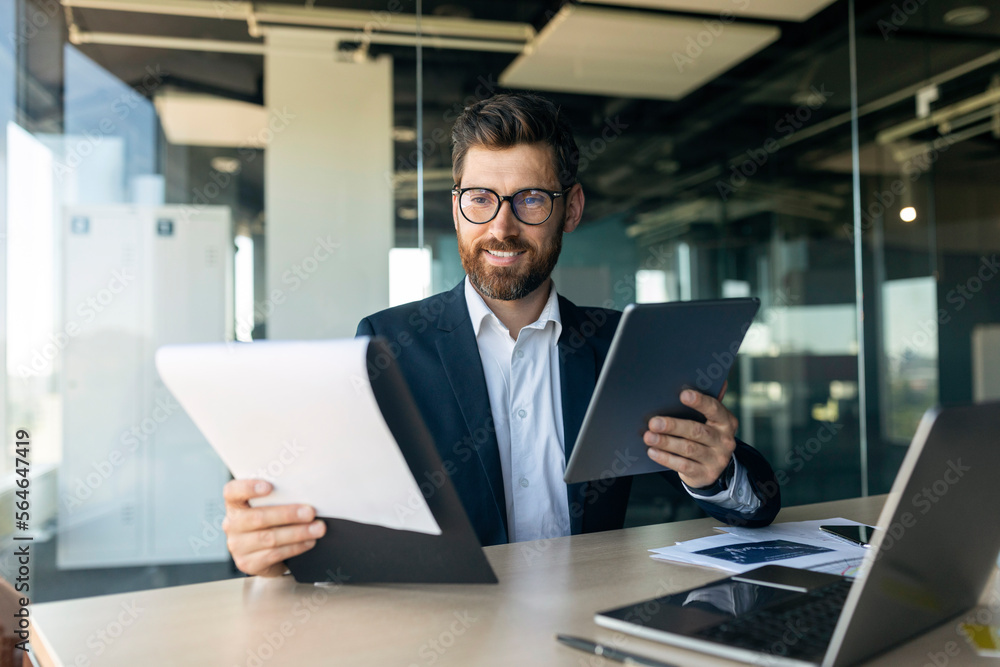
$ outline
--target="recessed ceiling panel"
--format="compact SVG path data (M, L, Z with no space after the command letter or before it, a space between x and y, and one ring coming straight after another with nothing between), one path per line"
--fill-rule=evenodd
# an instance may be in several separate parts
M161 120L165 135L170 143L183 145L264 148L269 112L263 106L207 95L165 91L154 98L154 103Z
M832 4L833 0L580 0L585 3L598 2L605 5L617 5L638 8L701 13L702 14L719 14L728 13L738 17L774 19L788 21L802 21L806 20L828 5Z
M668 100L680 99L779 38L780 29L770 26L715 22L669 16L655 16L618 10L566 5L545 27L500 76L501 85L518 88Z

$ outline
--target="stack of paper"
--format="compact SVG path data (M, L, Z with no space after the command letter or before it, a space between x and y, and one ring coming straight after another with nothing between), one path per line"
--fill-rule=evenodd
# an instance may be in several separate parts
M711 567L741 574L766 564L779 564L785 566L833 573L851 577L856 576L869 549L848 542L820 530L819 525L862 525L857 522L839 518L824 520L782 523L762 528L718 527L722 534L677 543L671 546L650 550L654 559Z

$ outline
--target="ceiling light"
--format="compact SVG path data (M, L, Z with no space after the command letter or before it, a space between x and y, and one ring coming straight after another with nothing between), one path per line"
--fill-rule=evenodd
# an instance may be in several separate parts
M962 27L975 25L984 22L990 17L990 12L988 8L981 6L964 6L946 12L943 17L944 22L949 25Z
M813 89L807 89L805 90L799 90L792 94L790 98L792 103L799 106L808 106L813 108L817 108L823 104L826 100L823 94Z
M415 128L401 126L397 126L392 129L393 140L397 142L412 142L416 140L417 134Z
M165 89L154 97L154 103L168 142L177 145L247 148L264 148L271 131L268 127L268 110L261 105L204 94Z
M436 16L450 17L464 19L470 19L473 17L473 13L471 9L462 6L458 4L442 4L434 8L432 13Z
M917 217L917 213L915 207L911 206L906 206L900 210L899 214L900 218L903 222L909 223L914 221Z
M222 156L218 156L211 159L211 167L216 171L222 173L233 174L239 171L241 166L240 160L234 157Z

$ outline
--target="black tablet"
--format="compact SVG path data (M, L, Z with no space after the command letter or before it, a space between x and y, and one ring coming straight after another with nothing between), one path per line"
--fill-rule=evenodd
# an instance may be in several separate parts
M625 309L612 343L567 466L564 478L569 484L667 470L648 457L643 438L649 419L657 415L704 421L704 416L680 402L680 394L687 387L711 396L718 396L760 304L757 297L653 304L629 305Z

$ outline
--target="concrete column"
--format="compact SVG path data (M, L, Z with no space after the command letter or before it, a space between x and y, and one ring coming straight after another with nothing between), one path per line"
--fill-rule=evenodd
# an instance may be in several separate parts
M353 336L359 319L388 305L388 252L393 243L392 140L392 66L389 57L361 63L338 60L335 40L327 31L273 27L268 31L265 61L265 101L270 117L265 156L265 197L267 253L267 338L272 339L315 339Z

